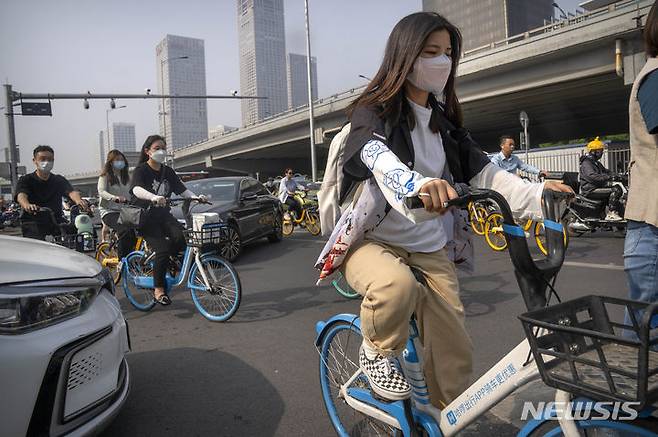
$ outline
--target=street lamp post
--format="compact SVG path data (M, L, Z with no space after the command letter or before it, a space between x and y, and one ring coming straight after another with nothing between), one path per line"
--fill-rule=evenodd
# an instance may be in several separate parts
M189 59L189 56L180 56L178 57L164 59L160 61L160 70L161 88L162 86L161 93L163 96L161 101L162 107L160 113L162 118L163 132L163 136L167 141L166 122L166 115L167 113L165 107L165 100L164 95L169 93L169 87L166 94L164 88L164 65L170 61L177 60Z
M525 162L529 161L528 160L528 150L529 146L528 129L529 119L528 115L525 111L521 111L519 115L519 120L524 130L525 155Z
M110 138L109 127L109 113L114 110L122 109L127 107L126 105L123 105L113 108L106 109L106 122L107 142L107 151L111 150ZM103 157L100 158L103 159Z
M310 29L308 7L308 0L305 0L305 24L306 34L307 56L307 78L308 92L309 114L310 143L311 151L311 166L312 180L313 182L317 181L317 163L314 139L314 114L312 90L311 59L310 33Z

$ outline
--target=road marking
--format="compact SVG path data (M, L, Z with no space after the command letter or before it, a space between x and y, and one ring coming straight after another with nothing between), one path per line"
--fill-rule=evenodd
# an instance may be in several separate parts
M591 268L611 270L624 270L624 267L622 266L611 264L605 264L587 263L581 262L565 261L564 264L566 266L580 267Z
M296 241L312 242L316 243L325 244L326 242L325 240L321 239L317 239L301 238L293 237L295 238L291 238L291 240Z

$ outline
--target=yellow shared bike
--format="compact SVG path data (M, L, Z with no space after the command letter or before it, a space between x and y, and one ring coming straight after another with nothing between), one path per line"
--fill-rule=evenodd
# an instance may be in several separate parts
M118 284L121 278L122 269L121 266L121 261L118 256L118 237L115 231L111 229L110 240L102 242L97 246L96 250L95 259L104 267L108 268L112 275L115 284ZM145 251L146 243L141 236L138 236L135 244L134 251Z
M503 216L498 212L493 212L487 216L485 221L484 232L486 243L495 251L504 251L507 247L507 240L503 231ZM548 254L545 236L544 224L540 221L535 222L529 218L521 226L528 238L530 235L530 231L532 228L535 241L539 249L544 255ZM564 226L563 234L565 248L568 244L568 234Z
M310 199L306 191L297 191L295 194L295 198L303 208L300 217L294 217L290 210L289 210L284 213L282 226L282 232L284 236L288 236L292 234L295 226L304 226L311 235L316 236L320 234L321 230L317 202ZM284 208L287 207L284 203Z

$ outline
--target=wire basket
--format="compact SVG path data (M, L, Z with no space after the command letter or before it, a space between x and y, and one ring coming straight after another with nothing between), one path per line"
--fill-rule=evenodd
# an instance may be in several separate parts
M91 233L81 233L77 234L72 234L53 236L53 243L82 253L95 251L97 243L97 238L95 234Z
M518 316L521 320L538 368L544 382L549 386L598 401L618 401L639 402L638 410L658 399L658 328L658 317L653 317L658 310L658 305L602 296L586 296Z
M191 230L193 229L185 230L184 232L188 246L193 247L202 247L208 245L219 245L224 243L228 240L226 231L227 225L223 223L210 223L208 224L204 224L200 230Z

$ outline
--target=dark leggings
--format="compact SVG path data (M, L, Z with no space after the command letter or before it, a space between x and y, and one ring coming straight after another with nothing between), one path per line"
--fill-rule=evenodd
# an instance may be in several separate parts
M302 210L300 205L298 201L292 195L288 195L287 200L286 198L285 204L288 205L290 210L295 211L297 218L301 217Z
M146 222L140 231L148 244L155 253L155 259L153 276L155 287L165 287L165 278L169 262L169 256L178 254L185 248L186 244L182 231L181 225L168 211L156 214L150 214Z
M133 251L135 246L136 240L135 231L128 227L118 224L119 212L111 212L104 215L101 220L105 224L111 228L116 232L118 241L117 242L117 251L120 260Z

